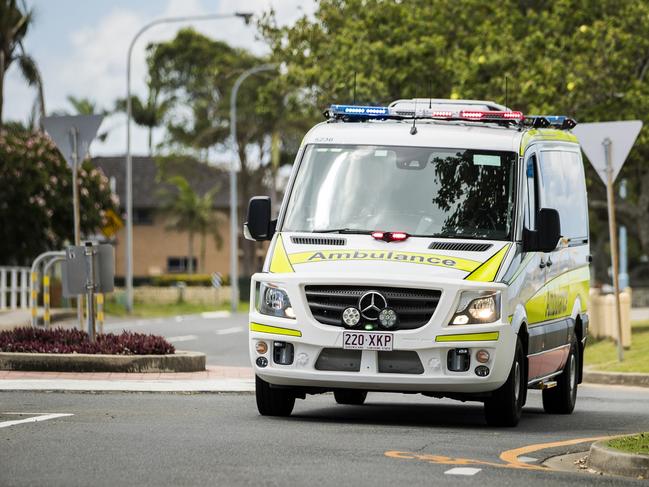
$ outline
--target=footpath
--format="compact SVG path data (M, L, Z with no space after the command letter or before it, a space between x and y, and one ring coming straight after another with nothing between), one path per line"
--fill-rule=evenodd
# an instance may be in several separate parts
M225 392L254 392L254 375L252 369L247 367L208 366L205 371L186 373L106 373L44 372L10 371L0 370L0 391L54 391L119 392L165 392L180 393Z

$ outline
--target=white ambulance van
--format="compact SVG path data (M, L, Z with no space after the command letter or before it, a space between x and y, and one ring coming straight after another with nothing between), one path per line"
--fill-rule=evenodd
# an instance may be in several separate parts
M268 196L251 199L244 231L249 240L271 240L263 271L252 276L249 347L256 378L256 402L261 415L287 416L292 412L296 398L332 391L338 404L362 405L369 391L411 393L483 402L486 420L489 425L510 426L518 424L529 388L541 389L546 413L571 414L581 379L588 323L587 307L590 253L586 187L581 152L576 138L569 131L576 122L563 116L527 116L491 102L467 100L414 99L396 101L387 106L332 105L326 113L327 120L307 132L298 154L279 215L274 220Z

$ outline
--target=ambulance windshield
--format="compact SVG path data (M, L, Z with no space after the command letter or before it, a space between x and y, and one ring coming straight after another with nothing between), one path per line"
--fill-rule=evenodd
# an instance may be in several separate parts
M513 222L515 169L516 153L509 152L457 149L440 149L415 147L328 145L308 145L305 151L291 194L282 230L300 232L367 233L374 231L398 231L417 236L506 240L510 238Z

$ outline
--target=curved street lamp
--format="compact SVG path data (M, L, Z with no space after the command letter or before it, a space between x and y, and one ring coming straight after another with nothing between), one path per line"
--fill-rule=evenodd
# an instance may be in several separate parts
M127 58L127 114L126 163L126 211L127 215L126 234L126 306L128 311L131 312L133 308L133 251L132 184L131 130L132 107L131 92L131 63L132 51L135 43L138 39L145 31L154 26L163 24L210 20L232 18L237 17L242 18L248 26L253 15L253 13L246 13L237 12L230 14L215 14L188 16L169 17L157 19L147 24L140 29L133 38L129 46Z
M237 116L237 111L236 102L239 89L242 83L250 76L260 72L275 70L279 66L276 64L265 64L256 66L245 71L236 79L231 93L230 104L230 135L232 146L234 152L232 161L230 167L230 243L230 274L231 296L231 309L233 313L237 312L239 299L238 272L238 242L237 205L238 201L237 188L237 167L241 163L240 159L236 134Z

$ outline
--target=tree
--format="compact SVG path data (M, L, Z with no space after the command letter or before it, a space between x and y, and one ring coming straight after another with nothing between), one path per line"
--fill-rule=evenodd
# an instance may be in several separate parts
M195 270L193 265L194 253L194 238L197 233L201 236L201 268L204 269L205 257L205 243L208 233L213 234L216 245L220 247L222 240L218 228L219 218L214 212L214 200L218 191L216 187L201 195L194 191L187 179L179 174L165 179L173 188L168 190L163 190L163 196L166 200L163 206L163 212L167 214L170 220L167 226L168 229L188 233L188 273L192 274Z
M28 85L37 87L41 118L45 116L45 104L42 78L35 62L24 50L23 41L32 22L33 18L32 10L28 10L24 1L18 5L17 0L0 0L0 129L2 125L2 119L4 100L4 84L5 76L12 63L16 61Z
M97 102L89 98L83 97L76 97L72 95L68 95L66 98L69 103L73 108L76 115L91 115L96 114L105 113L105 111L98 108Z
M149 86L148 96L145 102L135 95L131 97L132 116L135 123L148 129L148 140L149 156L153 156L153 138L152 140L153 129L159 127L163 124L165 116L172 102L170 99L160 100L159 92L159 88L153 85L150 81ZM121 99L116 102L116 110L127 112L126 99Z
M0 228L6 229L0 242L0 254L5 264L16 265L29 265L36 256L45 250L60 250L66 243L73 241L72 184L72 173L50 138L40 132L34 132L13 124L7 124L7 128L0 130L0 179L2 186L0 193ZM117 196L111 193L108 179L86 159L79 171L81 228L82 235L91 235L106 224L106 214L108 210L117 211L118 203Z
M261 20L260 31L273 50L272 58L287 64L282 82L301 97L301 104L315 122L322 109L332 103L346 103L354 101L362 103L387 103L398 98L423 97L492 99L528 113L567 114L582 122L637 118L647 122L649 110L649 36L649 4L642 0L585 2L578 0L506 0L499 2L472 0L453 1L321 0L313 16L305 16L291 26L278 27L272 13ZM620 176L629 180L629 197L619 205L619 218L640 245L643 255L649 255L649 225L637 225L638 221L649 221L649 167L645 162L649 155L649 132L644 128ZM591 238L595 249L603 253L607 239L598 232L606 228L606 201L604 187L587 163L587 173L591 214ZM595 255L595 270L599 280L607 280L606 260ZM505 79L509 88L505 94Z

